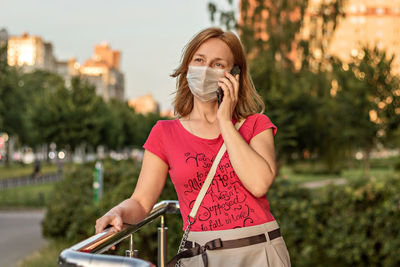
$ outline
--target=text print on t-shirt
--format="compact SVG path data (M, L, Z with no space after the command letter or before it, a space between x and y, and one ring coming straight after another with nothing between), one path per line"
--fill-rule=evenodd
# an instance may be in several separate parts
M200 228L204 231L217 230L222 227L237 228L244 227L254 222L252 218L254 211L249 205L245 204L247 196L242 191L243 187L231 164L227 153L224 153L211 184L197 214L197 218L200 224ZM185 162L192 168L196 168L196 177L187 177L184 187L185 189L184 194L192 199L189 204L189 208L192 209L196 198L206 178L214 159L215 158L209 158L203 153L191 153L185 153Z

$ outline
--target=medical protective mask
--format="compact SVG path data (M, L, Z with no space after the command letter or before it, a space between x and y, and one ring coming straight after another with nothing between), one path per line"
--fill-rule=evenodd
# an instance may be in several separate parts
M216 100L217 96L218 82L219 79L225 76L224 74L225 70L223 69L215 69L210 67L204 66L189 66L187 76L188 85L192 94L202 101L207 102Z

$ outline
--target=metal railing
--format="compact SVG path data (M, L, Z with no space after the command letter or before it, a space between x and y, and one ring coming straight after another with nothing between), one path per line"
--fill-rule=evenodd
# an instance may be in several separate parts
M54 173L44 174L37 177L30 176L18 177L14 178L0 179L0 190L3 190L14 187L26 186L29 185L40 184L59 181L63 178L62 173L57 172L59 173Z
M150 213L144 220L137 224L129 225L125 225L121 231L116 233L108 229L62 251L58 260L59 266L82 266L86 267L91 266L117 266L144 267L151 266L151 263L138 258L134 258L136 254L133 245L133 233L137 231L143 226L148 224L159 217L161 217L161 225L158 229L158 267L164 267L166 263L167 251L167 232L168 228L165 225L164 215L169 214L179 214L180 210L178 201L172 201L168 200L160 202L155 205ZM111 255L103 255L101 254L120 242L126 238L130 238L130 248L126 252L127 257Z

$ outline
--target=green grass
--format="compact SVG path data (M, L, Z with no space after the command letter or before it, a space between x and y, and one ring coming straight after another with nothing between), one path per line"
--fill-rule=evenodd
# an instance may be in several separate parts
M66 243L61 241L52 241L52 242L38 251L35 252L27 257L21 262L17 265L20 267L57 267L58 265L57 261L58 257L62 250L70 246Z
M17 177L29 176L32 175L34 168L33 164L12 164L8 167L4 166L0 166L0 179L14 178ZM58 168L56 164L44 163L45 164L41 164L40 174L54 173L57 172Z
M281 168L279 177L276 178L279 179L283 179L295 184L299 184L312 181L318 181L328 179L340 178L340 176L332 174L330 175L322 174L318 174L298 173L294 172L292 168L289 166L282 166Z
M0 190L0 208L30 207L44 207L47 202L49 201L49 197L53 189L54 183L50 183L48 184L44 184L28 186L10 188L5 190Z
M397 174L400 173L400 172L395 170L392 168L385 168L387 169L381 168L371 168L369 174L369 179L374 178L379 179L383 179L387 177L392 176L397 173ZM356 168L358 169L350 169L346 170L346 169L342 171L342 176L347 179L350 180L355 180L361 178L365 178L364 174L364 170L360 168Z

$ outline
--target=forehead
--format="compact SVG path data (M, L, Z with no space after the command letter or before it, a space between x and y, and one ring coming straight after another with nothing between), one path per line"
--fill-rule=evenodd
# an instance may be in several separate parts
M195 52L195 54L199 54L203 55L207 58L209 59L220 58L225 60L229 62L233 62L234 61L234 57L232 52L228 45L223 41L219 39L215 38L211 38L203 43Z

